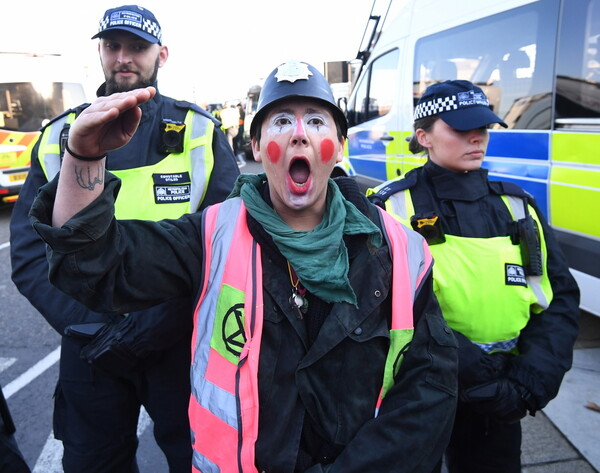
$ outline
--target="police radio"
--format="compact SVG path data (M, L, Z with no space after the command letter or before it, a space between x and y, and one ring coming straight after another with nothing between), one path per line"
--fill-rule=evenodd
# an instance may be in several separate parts
M536 221L529 214L524 218L520 219L513 224L517 227L511 236L513 244L519 244L522 260L523 267L526 275L531 276L541 276L543 273L543 264L539 229Z
M185 123L168 119L163 119L160 124L160 134L159 151L163 153L183 153L184 141Z
M429 245L439 244L445 242L445 236L442 228L440 219L437 215L431 214L418 214L411 217L411 225L413 229L424 237Z

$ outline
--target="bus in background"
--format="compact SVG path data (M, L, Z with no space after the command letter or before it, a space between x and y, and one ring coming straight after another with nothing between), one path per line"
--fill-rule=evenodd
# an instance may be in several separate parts
M86 96L83 85L83 72L80 77L67 72L68 68L60 55L39 55L27 53L14 53L0 52L0 138L0 202L10 203L15 201L28 173L30 163L31 151L39 135L39 129L53 117L67 109L85 102Z
M350 126L347 154L361 185L371 186L404 174L409 170L424 163L425 157L410 154L407 141L412 133L414 106L429 84L450 79L467 79L481 87L489 98L493 109L509 126L507 130L492 128L485 165L492 179L514 181L533 195L554 229L582 292L581 308L600 316L600 100L600 0L461 0L460 5L444 0L408 0L392 15L371 15L368 21L375 25L366 48L359 53L361 71L345 108Z

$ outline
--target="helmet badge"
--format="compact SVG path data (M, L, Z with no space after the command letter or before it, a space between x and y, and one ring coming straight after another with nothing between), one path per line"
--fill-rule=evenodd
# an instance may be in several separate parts
M293 83L297 80L308 80L309 76L313 75L309 69L307 64L293 60L285 63L279 66L275 75L278 82L287 81Z

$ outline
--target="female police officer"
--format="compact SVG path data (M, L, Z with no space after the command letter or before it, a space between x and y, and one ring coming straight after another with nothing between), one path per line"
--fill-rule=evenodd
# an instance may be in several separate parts
M126 142L134 132L140 115L138 105L154 93L150 88L97 100L73 124L54 202L55 182L43 189L33 211L36 228L52 248L50 279L83 302L102 311L125 310L182 294L198 295L192 349L192 393L189 410L194 450L194 472L300 473L419 472L430 470L442 455L449 438L456 402L456 342L442 317L431 286L431 259L425 240L370 203L352 182L336 183L328 178L336 162L341 161L347 125L322 74L307 63L292 61L281 65L267 77L251 129L253 156L264 164L265 175L241 175L231 197L199 214L192 214L173 222L114 221L112 204L118 181L103 172L103 153ZM77 176L89 176L89 183L77 182Z
M412 153L427 152L426 164L407 173L404 178L390 181L368 192L372 201L384 207L399 220L426 236L435 260L434 287L447 322L455 331L459 344L459 403L453 433L446 457L450 472L477 472L520 473L521 418L542 408L556 395L564 374L571 366L573 344L577 334L578 290L550 228L532 197L514 183L489 181L486 169L481 169L489 138L487 127L493 123L508 126L490 110L487 97L480 88L467 81L455 80L429 86L415 108L414 134L409 145Z

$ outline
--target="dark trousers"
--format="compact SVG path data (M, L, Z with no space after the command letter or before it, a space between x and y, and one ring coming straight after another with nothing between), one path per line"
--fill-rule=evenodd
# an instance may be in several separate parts
M13 436L8 434L4 431L4 427L0 422L0 473L29 473L31 472L21 453Z
M31 472L18 446L13 434L16 430L16 428L1 386L0 387L0 473L29 473Z
M64 443L63 469L65 473L138 473L136 454L138 442L136 433L140 409L143 404L154 423L154 435L157 443L166 456L170 473L190 473L192 453L187 409L190 395L189 371L190 355L189 341L185 340L167 350L156 352L144 359L128 378L112 376L95 369L80 359L79 354L82 346L79 341L63 337L59 378L55 395L54 428L55 437Z
M492 419L473 412L464 404L459 402L452 434L450 442L445 454L445 461L449 473L521 473L521 445L522 435L520 423L508 424L496 422ZM439 473L441 469L441 464L431 473Z

